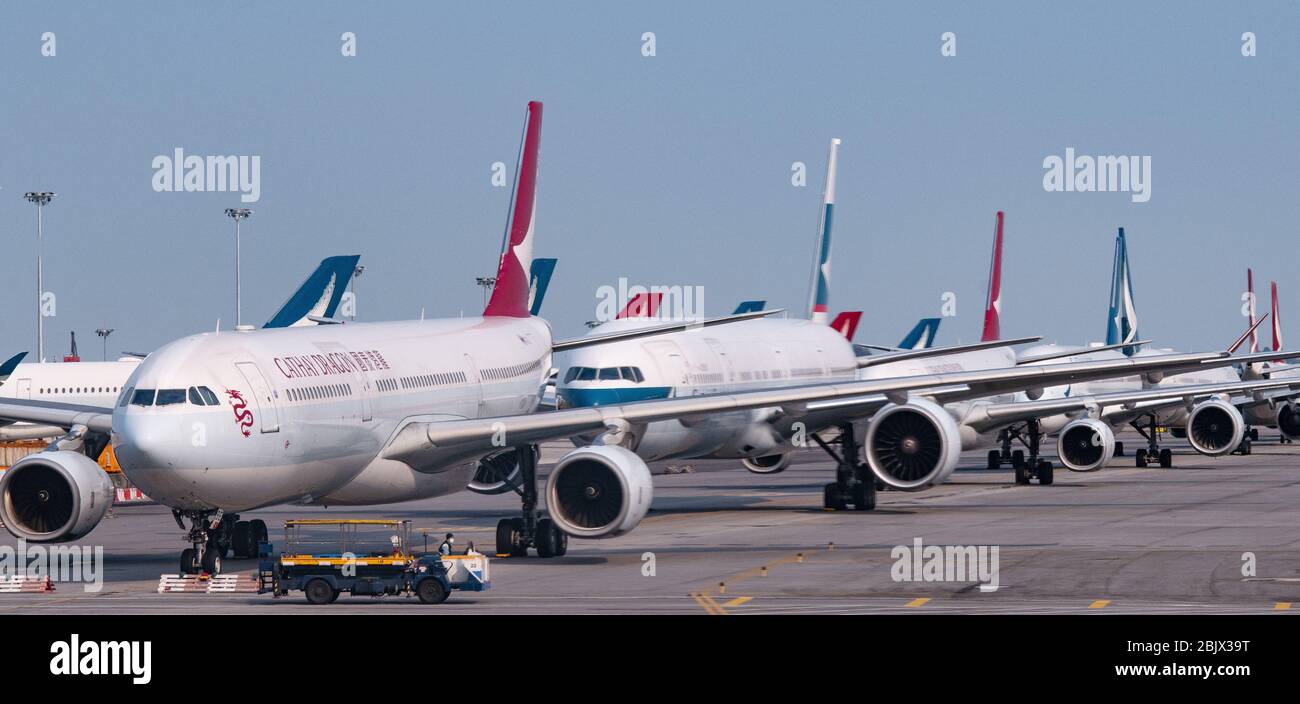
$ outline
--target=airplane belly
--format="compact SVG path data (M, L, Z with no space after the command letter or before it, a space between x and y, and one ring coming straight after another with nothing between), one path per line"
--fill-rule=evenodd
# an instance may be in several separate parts
M476 462L464 462L435 473L418 472L402 462L380 458L376 458L356 477L338 489L312 502L324 505L368 505L394 503L453 494L464 490L474 473Z

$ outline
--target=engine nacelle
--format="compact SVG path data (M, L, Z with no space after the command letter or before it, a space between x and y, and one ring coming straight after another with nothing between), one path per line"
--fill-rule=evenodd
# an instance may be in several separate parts
M793 452L749 458L742 458L742 464L748 471L758 474L775 474L783 471L790 466L793 456Z
M489 455L479 460L472 478L466 487L469 491L484 495L494 495L509 492L517 485L520 471L517 448L510 448Z
M32 542L64 542L79 539L95 528L111 506L114 496L113 486L105 471L93 460L81 453L69 451L43 451L23 457L0 476L0 519L14 536Z
M648 512L653 498L653 482L647 464L632 451L617 445L593 445L573 450L560 459L549 476L546 489L547 506L550 517L561 530L574 537L585 538L615 537L631 531Z
M1080 419L1069 423L1059 432L1057 445L1059 461L1069 470L1079 472L1097 471L1106 466L1113 456L1115 445L1113 430L1106 423L1093 419Z
M908 491L920 490L944 481L957 466L961 449L960 432L953 417L939 405L925 399L913 399L904 404L888 404L871 418L863 446L865 459L876 477L892 488Z
M1295 439L1300 438L1300 409L1291 403L1282 403L1278 405L1275 416L1275 422L1276 426L1283 435L1289 439Z
M1237 449L1243 438L1245 424L1241 414L1235 406L1219 399L1211 399L1197 404L1190 412L1186 425L1189 444L1199 453L1211 456L1225 455Z

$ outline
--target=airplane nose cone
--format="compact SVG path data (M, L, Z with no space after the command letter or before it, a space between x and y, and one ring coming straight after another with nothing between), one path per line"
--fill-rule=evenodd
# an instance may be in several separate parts
M176 419L154 415L123 413L114 418L114 451L119 463L129 479L148 494L148 485L158 485L160 475L171 474L182 459L178 455L178 449L183 448L181 430Z

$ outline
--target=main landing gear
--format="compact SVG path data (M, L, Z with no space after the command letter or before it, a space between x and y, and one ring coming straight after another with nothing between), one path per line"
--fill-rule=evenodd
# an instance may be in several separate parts
M1135 452L1135 466L1139 468L1148 467L1150 463L1157 463L1162 468L1172 468L1172 451L1167 448L1161 449L1158 442L1159 430L1155 414L1146 416L1147 422L1145 428L1139 420L1134 420L1129 424L1147 440L1148 446L1144 449L1140 449Z
M536 444L516 447L520 467L519 484L512 487L521 497L522 509L520 517L503 519L498 523L496 531L496 553L519 557L526 556L530 547L535 548L539 557L547 558L562 556L567 553L567 534L560 530L550 518L538 517L537 504L537 483L536 468L539 452Z
M860 460L861 452L852 424L845 424L840 426L839 438L831 442L841 445L838 454L830 445L815 434L811 436L816 443L836 461L836 482L824 485L823 507L828 510L843 510L850 504L857 511L866 511L875 509L877 488L875 479L866 463Z
M187 511L173 510L173 516L180 528L185 529L185 518L191 521L186 538L193 546L182 551L180 559L180 574L220 574L223 559L232 555L236 558L251 558L259 556L259 544L269 540L267 526L263 520L241 521L237 514L226 514L222 511Z
M998 469L1005 463L1009 463L1013 469L1016 484L1026 485L1036 478L1040 485L1051 485L1054 481L1054 467L1052 463L1040 457L1041 442L1043 435L1040 422L1036 419L1031 419L1022 426L1005 429L999 435L1001 450L990 450L988 454L988 469ZM1028 455L1022 450L1011 450L1013 441L1019 441L1028 451Z

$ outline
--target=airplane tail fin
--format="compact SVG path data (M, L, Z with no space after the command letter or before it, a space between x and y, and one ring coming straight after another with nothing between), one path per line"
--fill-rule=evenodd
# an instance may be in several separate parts
M735 315L752 312L756 312L764 310L766 302L765 300L752 300L748 301L742 301L737 307L733 313Z
M1002 268L1003 232L1004 215L1003 211L997 211L996 216L995 236L991 258L989 276L988 293L981 341L995 341L1000 339L1001 279Z
M815 322L826 324L828 319L829 283L831 260L831 236L835 195L838 150L841 140L833 137L829 148L825 186L818 233L809 297L809 318Z
M263 327L276 328L315 325L313 318L330 318L335 314L348 285L356 271L359 255L332 256L322 260L318 266Z
M540 258L534 260L531 267L529 291L529 310L531 316L538 316L557 262L556 258Z
M646 292L633 296L622 311L617 315L616 319L647 317L654 317L657 313L663 297L663 293L659 292L652 293Z
M0 363L0 384L3 384L16 368L28 352L21 352L14 355L2 363Z
M928 349L932 346L940 324L941 318L922 318L911 330L898 345L899 349Z
M1116 240L1112 277L1110 306L1108 315L1106 345L1112 345L1131 342L1138 340L1138 325L1131 280L1124 229L1120 227ZM1127 356L1132 356L1137 350L1138 346L1128 346L1121 350Z
M532 101L528 103L522 142L517 163L511 202L495 285L483 315L487 317L493 316L522 318L530 316L529 297L529 274L532 264L536 182L543 106L541 102Z
M1250 335L1250 352L1253 354L1259 352L1258 343L1258 334L1253 328L1256 322L1256 300L1253 285L1253 272L1251 268L1247 269L1247 305L1248 309L1249 323L1252 327Z
M1271 302L1272 324L1272 350L1277 351L1281 350L1283 345L1281 335L1279 306L1276 281L1271 281Z
M847 340L851 342L855 334L862 315L862 311L845 311L838 314L834 320L830 323L830 327L841 333Z

